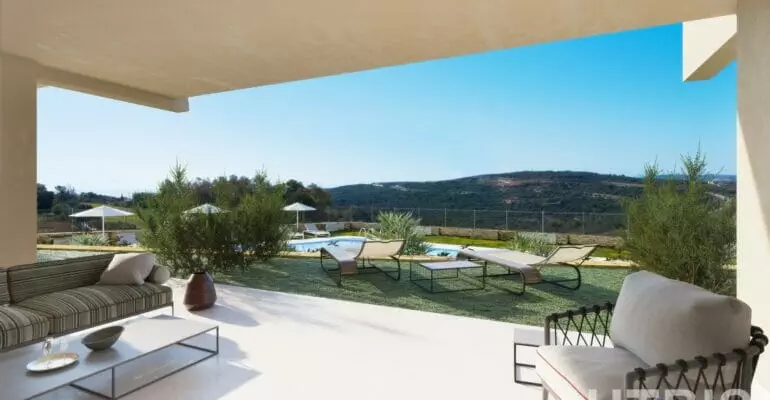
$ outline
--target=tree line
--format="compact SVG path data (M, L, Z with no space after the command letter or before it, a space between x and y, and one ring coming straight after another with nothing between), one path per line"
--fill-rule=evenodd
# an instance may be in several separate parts
M315 208L322 214L332 203L330 193L313 183L307 185L294 179L279 183L273 183L268 181L265 175L261 173L252 178L234 175L211 178L196 178L189 183L194 196L194 201L200 204L210 203L225 208L233 208L239 205L244 196L253 193L255 187L259 185L270 187L281 188L285 204L300 202ZM88 192L77 192L73 186L56 185L53 190L49 190L44 184L37 183L37 209L39 214L47 214L58 217L65 218L74 212L91 208L96 204L107 204L126 208L143 209L148 207L150 200L158 193L152 192L135 192L130 198L123 196L113 196Z

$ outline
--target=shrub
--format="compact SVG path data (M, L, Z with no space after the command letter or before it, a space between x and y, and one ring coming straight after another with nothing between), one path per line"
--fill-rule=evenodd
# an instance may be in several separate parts
M244 195L233 213L235 221L235 233L238 242L246 252L242 261L242 267L250 265L255 261L264 261L276 256L282 251L287 250L287 241L291 232L283 228L283 223L286 217L286 213L283 209L284 203L283 197L284 191L283 187L279 185L275 186L259 184L266 181L265 173L260 173L254 180L254 186L248 194Z
M178 165L172 168L169 178L159 185L157 195L147 200L149 207L145 209L137 209L139 216L147 226L142 233L142 244L156 253L160 261L168 266L176 276L181 273L187 274L205 271L214 271L231 268L239 263L239 257L229 225L228 213L208 214L187 214L183 212L198 205L195 199L195 193L184 168Z
M554 245L550 244L537 234L530 234L528 235L517 232L512 232L510 235L510 239L508 244L508 248L514 250L545 257L554 249Z
M109 231L126 230L136 230L138 227L134 223L123 221L105 221L105 229Z
M736 210L734 199L720 199L710 194L705 180L707 162L699 150L695 156L682 156L684 179L676 179L673 174L668 178L660 179L660 169L655 165L646 165L645 170L644 189L640 196L626 202L625 207L628 219L628 228L623 232L624 248L630 257L639 267L673 279L688 282L718 293L730 293L733 289L732 280L734 275L725 267L735 258L736 230Z
M228 188L220 187L219 193L229 198L215 198L219 204L227 203L234 208L220 213L183 213L198 205L195 185L187 178L186 170L178 165L172 169L170 177L160 184L157 194L145 199L147 207L136 211L147 227L141 233L142 245L154 251L160 260L168 265L175 274L208 271L214 272L230 270L235 267L245 268L257 260L266 260L275 256L285 248L287 236L281 225L286 215L283 209L283 186L268 183L264 174L260 174L251 181L248 191L237 202L232 199Z
M380 212L377 217L377 225L367 234L383 240L402 239L405 241L403 253L408 255L425 254L430 246L424 242L425 235L419 231L420 220L412 217L412 213Z
M109 241L107 237L100 233L87 233L73 236L70 240L71 245L90 246L105 246L109 245Z

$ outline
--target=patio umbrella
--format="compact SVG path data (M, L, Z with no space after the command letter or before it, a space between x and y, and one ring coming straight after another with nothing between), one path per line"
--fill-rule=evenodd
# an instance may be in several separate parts
M299 212L314 211L317 209L299 202L296 202L283 208L284 211L296 211L296 221L297 231L299 231Z
M70 215L70 217L75 218L100 217L102 221L102 233L105 233L105 217L125 216L129 216L134 215L133 213L123 210L103 205L98 207L76 213Z
M187 214L194 214L192 213L201 214L212 214L226 212L228 211L207 203L202 205L201 205L185 211L182 213Z

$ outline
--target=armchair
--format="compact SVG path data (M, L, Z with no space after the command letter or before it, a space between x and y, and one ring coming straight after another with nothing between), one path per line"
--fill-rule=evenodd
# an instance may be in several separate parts
M635 398L667 398L665 390L681 399L706 398L708 392L716 399L731 390L749 392L758 359L769 341L761 329L750 324L750 310L748 305L732 297L717 295L697 287L643 271L629 275L624 282L616 304L608 303L550 315L545 322L545 345L538 349L537 372L543 382L543 398L547 399L550 394L561 400L577 399L608 400Z

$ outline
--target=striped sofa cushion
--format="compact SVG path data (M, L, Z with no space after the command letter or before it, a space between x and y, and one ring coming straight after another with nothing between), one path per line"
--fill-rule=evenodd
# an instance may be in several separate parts
M11 306L0 306L0 350L28 342L43 339L49 334L49 323L45 316L19 307Z
M12 303L17 303L30 298L54 292L76 288L95 284L112 259L112 254L66 259L11 267L7 270L9 291Z
M4 268L0 268L0 306L10 303L11 300L7 282L7 272Z
M171 305L172 301L172 289L166 286L147 283L141 285L96 285L50 293L27 299L15 305L49 317L51 333L57 334L85 328L136 314Z

